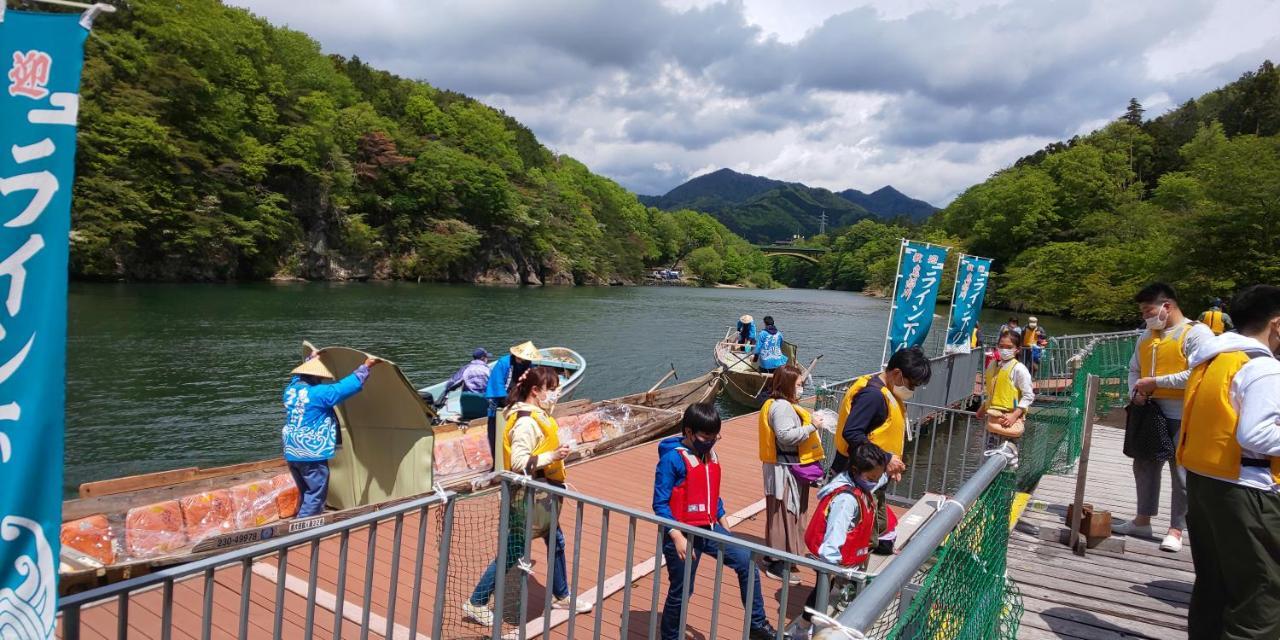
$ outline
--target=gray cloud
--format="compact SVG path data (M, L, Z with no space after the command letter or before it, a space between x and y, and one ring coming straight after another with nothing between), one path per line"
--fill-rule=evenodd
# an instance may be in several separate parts
M1047 0L994 5L984 0L958 0L924 3L937 8L913 11L888 0L850 0L843 10L829 9L803 33L790 21L786 42L747 16L789 11L783 6L760 12L764 0L690 0L682 10L658 0L389 0L380 3L340 0L299 3L288 0L235 0L271 20L311 33L329 51L359 57L396 73L476 96L525 121L548 144L641 193L662 192L709 165L772 171L775 177L838 188L918 185L915 196L942 201L1015 156L1119 114L1128 98L1167 94L1175 104L1231 79L1280 51L1280 40L1263 30L1245 47L1229 27L1237 19L1280 19L1276 5L1241 6L1204 0L1149 0L1120 3L1077 0ZM1167 51L1189 42L1197 43L1187 54L1161 57L1162 70L1181 62L1191 71L1156 77L1147 61L1154 51ZM960 167L963 162L986 163L976 169Z

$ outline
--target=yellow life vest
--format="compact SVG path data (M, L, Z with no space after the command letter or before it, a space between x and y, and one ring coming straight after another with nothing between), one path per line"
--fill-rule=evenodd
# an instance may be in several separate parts
M1178 327L1159 332L1149 331L1143 335L1136 347L1139 363L1140 377L1155 377L1179 373L1188 369L1188 360L1184 350L1186 337L1195 323L1187 322ZM1157 388L1151 397L1157 398L1180 399L1184 397L1184 389L1164 388Z
M1218 309L1210 309L1202 313L1199 319L1201 323L1207 325L1214 335L1220 335L1225 332L1225 326L1224 315L1222 311Z
M1012 372L1018 363L1015 358L1006 365L997 360L990 364L984 374L985 389L987 394L986 408L1008 412L1016 408L1022 396L1022 391L1012 382Z
M1038 328L1027 327L1022 334L1022 347L1030 347L1035 346L1039 332Z
M769 399L764 404L759 412L758 424L759 440L759 455L762 462L767 463L777 463L777 444L775 432L768 418L774 399ZM825 457L819 434L815 431L809 435L806 439L797 445L797 450L800 464L806 464L823 461ZM793 407L801 419L803 426L810 426L812 421L810 412L793 403Z
M506 470L512 470L511 434L516 423L522 415L532 417L541 431L542 437L538 445L532 452L533 457L554 451L560 447L558 431L558 426L554 418L541 411L512 411L507 414L503 440L504 466ZM557 460L539 470L540 474L549 480L563 483L566 478L566 472L563 460Z
M971 348L975 348L979 346L979 330L975 327L972 333L971 338L970 344Z
M1229 352L1220 354L1194 368L1187 384L1180 438L1177 449L1177 463L1192 472L1224 479L1239 479L1242 464L1242 450L1236 438L1238 415L1230 400L1230 387L1234 377L1251 358L1245 352ZM1280 484L1280 457L1271 457L1270 468L1273 481Z
M905 405L894 396L888 387L882 387L881 391L888 409L888 416L884 422L874 428L868 435L869 440L889 452L901 457L905 448L906 418ZM854 396L867 385L874 374L868 374L857 379L845 394L841 403L835 440L837 452L847 458L849 454L849 447L843 436L843 427L850 413Z

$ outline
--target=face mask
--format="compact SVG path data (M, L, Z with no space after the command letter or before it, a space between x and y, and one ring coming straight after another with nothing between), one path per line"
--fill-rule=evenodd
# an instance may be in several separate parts
M882 474L879 480L875 482L868 481L860 474L853 477L854 484L868 493L873 493L886 484L887 484L887 474Z
M1168 316L1167 312L1162 308L1156 315L1145 318L1146 327L1151 330L1156 331L1163 330L1167 324Z
M549 409L558 402L560 396L560 392L557 388L556 390L547 391L543 398L542 402L539 404L545 409Z
M895 386L892 389L893 395L903 402L910 400L914 394L915 391L905 386Z
M692 449L700 456L707 456L712 450L716 443L715 439L709 442L706 442L696 438L690 438Z
M1004 361L1008 361L1014 358L1016 354L1016 349L999 349L998 353L1000 360Z
M802 385L798 385L796 389L796 398L800 398L804 397L804 393L805 389Z

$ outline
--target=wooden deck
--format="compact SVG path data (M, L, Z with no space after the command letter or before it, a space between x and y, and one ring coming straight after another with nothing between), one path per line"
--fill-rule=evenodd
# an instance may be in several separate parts
M1133 638L1186 639L1186 614L1194 579L1189 544L1176 554L1159 551L1159 540L1125 539L1124 554L1092 549L1081 559L1064 545L1042 540L1026 531L1028 524L1048 531L1063 528L1066 506L1073 501L1076 476L1043 477L1021 520L1022 524L1012 532L1009 545L1009 573L1021 589L1025 610L1018 637L1032 639L1059 638L1087 640ZM1130 459L1122 454L1123 430L1101 425L1094 428L1085 497L1085 502L1112 513L1114 519L1127 520L1134 515L1136 500ZM1154 534L1162 538L1169 524L1169 482L1166 469L1159 514L1153 521Z

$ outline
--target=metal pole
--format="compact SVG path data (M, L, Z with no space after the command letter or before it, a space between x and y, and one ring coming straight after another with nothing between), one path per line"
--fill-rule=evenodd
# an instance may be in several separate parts
M998 450L986 460L973 476L958 489L954 497L943 502L936 513L916 533L900 555L879 574L838 619L843 626L865 632L873 626L883 610L898 597L899 592L911 579L920 567L952 531L984 491L1009 464L1015 453L1012 445L1007 445L1005 449Z
M1072 514L1068 536L1068 545L1077 555L1085 556L1087 541L1081 542L1079 529L1083 514L1083 501L1087 482L1088 464L1092 430L1095 417L1100 378L1089 373L1086 378L1085 391L1086 395L1083 416L1083 432L1082 451L1079 462L1074 495L1074 509Z
M901 270L902 260L905 249L909 241L902 237L901 242L893 289L890 300L891 304L889 316L886 325L886 329L884 343L882 349L882 369L887 366L889 341L894 314L897 305L896 300L899 282L901 279Z
M955 304L963 261L966 255L963 252L958 255L957 267L953 281L953 289L950 306L947 317L947 333L943 341L943 354L947 354L947 347L950 346L949 340L949 336L954 314ZM967 335L965 342L968 342Z

